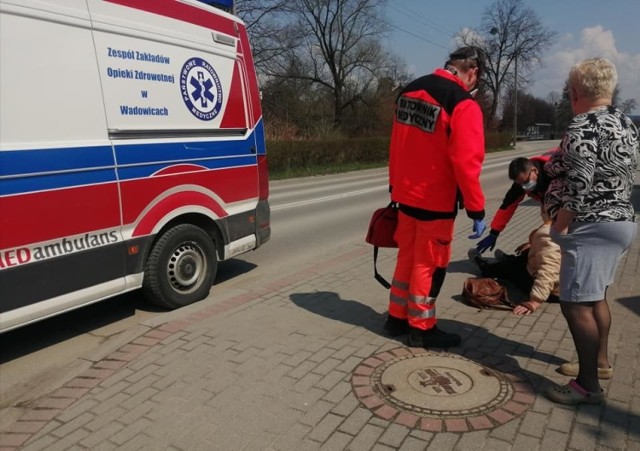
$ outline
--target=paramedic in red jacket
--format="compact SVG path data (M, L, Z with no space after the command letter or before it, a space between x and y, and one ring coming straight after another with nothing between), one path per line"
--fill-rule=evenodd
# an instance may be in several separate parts
M473 238L479 238L486 227L484 223L484 198L479 179L484 156L484 133L482 112L471 93L479 82L483 65L483 56L477 48L464 47L449 55L445 68L412 81L402 90L397 99L390 146L389 174L391 199L399 205L399 219L395 236L399 249L390 293L389 314L384 328L393 337L409 330L408 345L416 347L449 347L460 345L460 336L437 329L435 302L444 280L451 253L451 244L459 201L463 200L469 218L473 220Z
M543 198L550 181L543 169L545 164L556 149L554 149L544 154L530 158L518 157L511 161L508 170L509 179L514 181L504 198L491 223L490 234L478 242L476 249L480 254L488 249L493 250L499 235L504 229L513 216L520 203L528 196L540 203Z

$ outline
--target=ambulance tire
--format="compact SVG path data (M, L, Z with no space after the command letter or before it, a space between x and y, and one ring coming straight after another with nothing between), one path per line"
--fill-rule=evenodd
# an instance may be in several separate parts
M205 231L198 227L190 224L182 224L169 229L157 240L150 253L146 263L143 282L143 291L146 297L155 304L172 310L203 299L209 294L217 269L217 258L215 245L212 239Z

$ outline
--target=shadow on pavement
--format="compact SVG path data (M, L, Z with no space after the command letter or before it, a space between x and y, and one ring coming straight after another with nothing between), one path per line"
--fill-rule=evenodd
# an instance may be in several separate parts
M218 268L214 284L218 284L254 270L258 265L238 259L232 259L234 258L222 262L218 262Z
M460 260L450 261L447 267L447 273L463 273L468 274L470 278L479 273L477 266L467 259Z
M378 335L394 340L401 341L401 339L391 338L386 335L383 330L383 325L387 315L386 312L379 313L369 306L353 300L342 300L336 292L315 292L313 293L295 293L290 295L291 301L296 305L315 314L356 326L362 327Z
M554 365L561 365L565 360L548 353L536 350L533 346L498 336L482 327L453 320L439 319L438 323L441 328L449 332L459 333L463 339L461 347L447 350L449 352L461 355L479 364L497 368L501 371L509 373L522 373L535 389L537 396L544 396L543 391L553 383L543 376L523 369L514 357L523 357ZM310 293L295 293L290 295L291 301L296 305L315 314L355 326L362 327L376 334L403 343L404 337L393 339L388 337L383 331L383 326L387 313L379 313L369 306L354 300L344 300L335 292L321 291ZM632 425L640 423L640 416L611 405L583 405L578 407L566 406L567 409L578 409L581 415L593 416L593 421L602 423L601 428L592 428L593 439L606 442L607 431L615 429L629 430L632 436L640 436L640 431L635 431Z
M136 312L161 313L169 310L153 304L145 299L141 290L135 290L40 321L0 334L0 365L18 358L87 333L93 333L100 328L111 325L128 318L136 316ZM219 264L214 284L218 284L249 272L254 269L257 265L236 259L232 259Z
M321 316L356 326L362 327L378 335L389 338L383 330L383 326L387 313L379 313L370 307L357 301L351 300L343 300L336 292L315 292L313 293L295 293L289 296L292 302L298 306ZM465 340L474 341L473 349L477 350L479 345L488 352L494 352L495 348L499 348L509 355L526 357L550 364L563 364L565 360L544 352L538 352L531 345L513 341L493 334L481 327L460 322L455 320L439 319L438 323L443 329L460 334L464 340L461 348L465 348Z
M0 334L0 365L12 360L86 333L90 333L105 326L112 324L130 317L135 316L137 310L152 312L162 312L166 310L148 303L143 297L140 289L111 298L31 324Z
M640 296L634 296L630 297L617 298L616 301L628 309L633 313L638 316L640 316Z

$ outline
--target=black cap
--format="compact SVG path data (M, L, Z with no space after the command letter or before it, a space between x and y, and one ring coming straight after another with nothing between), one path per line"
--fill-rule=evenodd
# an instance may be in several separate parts
M479 76L484 72L485 66L485 54L480 48L472 46L465 46L467 47L462 47L456 50L449 55L449 59L448 63L455 60L475 60L478 68L479 68Z

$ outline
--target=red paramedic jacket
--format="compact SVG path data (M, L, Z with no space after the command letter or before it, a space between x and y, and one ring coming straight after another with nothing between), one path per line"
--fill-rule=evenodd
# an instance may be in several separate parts
M426 220L456 218L459 192L462 196L468 217L474 219L484 219L485 198L481 188L479 178L485 153L483 119L481 109L460 79L444 69L437 69L434 73L419 78L408 84L398 96L391 138L389 164L389 178L392 200L409 208L402 210L414 218Z

